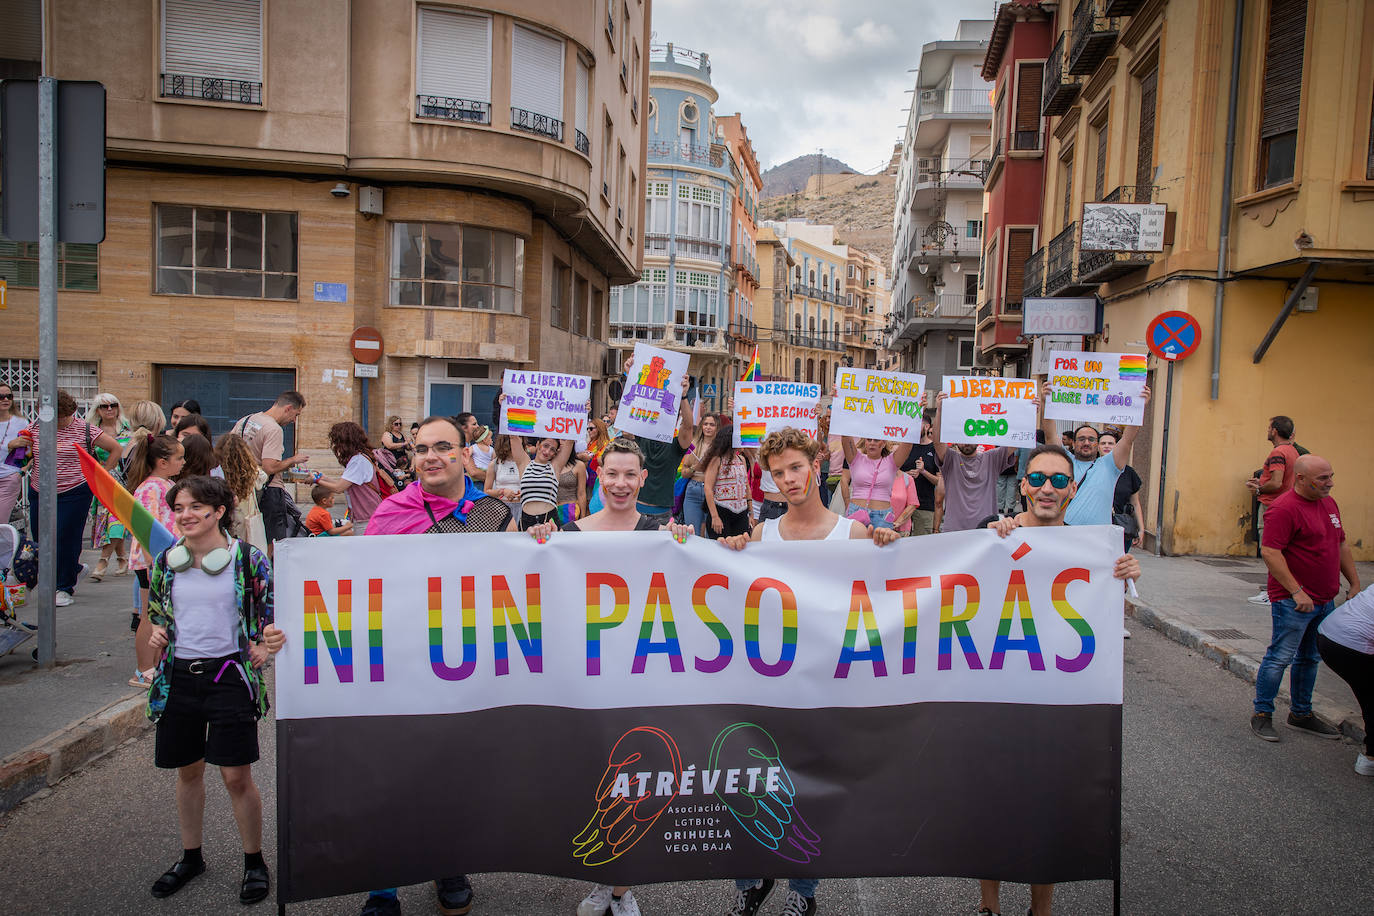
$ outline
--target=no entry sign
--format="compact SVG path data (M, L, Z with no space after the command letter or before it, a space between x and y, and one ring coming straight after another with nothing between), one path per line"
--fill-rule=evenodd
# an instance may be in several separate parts
M1148 349L1159 358L1171 361L1180 360L1192 354L1197 348L1201 339L1201 329L1195 318L1187 313L1179 311L1169 311L1156 316L1147 328L1146 339Z
M352 334L349 341L351 354L356 362L371 365L379 362L382 355L382 334L375 328L367 326L357 327Z

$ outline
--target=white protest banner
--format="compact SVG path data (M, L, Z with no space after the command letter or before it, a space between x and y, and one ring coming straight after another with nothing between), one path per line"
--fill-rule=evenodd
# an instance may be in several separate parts
M1072 351L1053 351L1050 360L1051 369L1047 384L1052 392L1046 403L1045 414L1048 419L1108 423L1138 427L1143 421L1144 403L1141 396L1147 378L1147 357L1143 354Z
M633 361L619 405L616 421L617 429L634 435L667 443L674 437L681 393L681 383L688 371L689 355L659 348L636 342Z
M1122 546L1119 527L1087 526L939 534L878 547L867 541L758 543L736 552L695 536L679 545L667 532L556 534L544 546L518 534L443 534L290 540L278 543L274 592L276 623L287 636L275 665L277 748L279 901L288 902L410 883L430 874L519 870L610 883L627 872L643 883L769 873L769 865L799 877L981 874L996 865L1025 880L1043 883L1114 876L1120 793L1123 588L1111 573ZM994 758L1008 747L1050 747L1000 770L995 792L970 760ZM1054 843L1041 842L1047 817L1055 821ZM870 812L863 830L853 830L855 812ZM454 823L481 823L482 830L453 830Z
M920 442L925 381L924 375L843 367L837 367L835 384L836 394L832 402L830 428L832 434L897 441Z
M817 431L817 408L820 395L820 385L782 381L740 381L734 383L734 446L739 447L757 447L768 432L786 427L794 427L815 438Z
M505 396L500 419L500 433L525 437L581 440L586 438L591 380L586 376L508 369L504 373L502 391Z
M1035 434L1037 423L1037 384L1034 380L967 376L944 376L944 391L948 397L943 401L940 436L947 443L975 443L981 445L1004 445L1021 448L1033 448L1036 443Z

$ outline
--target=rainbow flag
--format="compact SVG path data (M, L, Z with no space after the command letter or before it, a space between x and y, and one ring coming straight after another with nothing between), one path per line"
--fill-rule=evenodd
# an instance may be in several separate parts
M534 409L518 408L507 408L507 424L511 432L517 434L529 433L534 432L537 414Z
M742 447L757 446L763 439L767 431L765 423L740 423L740 439Z
M750 362L746 369L740 381L755 381L759 379L760 375L760 365L757 345L753 350Z
M1142 354L1120 354L1119 359L1119 379L1133 381L1144 380L1147 375L1147 357Z
M137 539L150 556L156 557L175 543L176 539L168 529L164 526L88 452L82 448L76 448L85 479L95 496Z

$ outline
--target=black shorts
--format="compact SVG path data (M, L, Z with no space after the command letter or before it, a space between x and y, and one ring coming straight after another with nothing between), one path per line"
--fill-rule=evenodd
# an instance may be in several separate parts
M256 704L243 677L234 665L224 668L225 658L192 663L180 660L174 662L166 707L156 726L155 743L155 765L160 768L171 769L190 765L202 760L216 766L240 766L255 763L259 758ZM188 670L188 665L202 673ZM227 660L238 661L236 655Z
M557 510L552 510L542 513L527 513L522 510L520 515L519 530L524 531L536 525L542 524L546 522L553 521L556 527L561 528L557 516Z
M150 588L150 569L138 569L134 571L140 588L146 590Z
M760 508L758 521L761 522L780 517L787 513L788 504L785 502L767 499L763 500Z

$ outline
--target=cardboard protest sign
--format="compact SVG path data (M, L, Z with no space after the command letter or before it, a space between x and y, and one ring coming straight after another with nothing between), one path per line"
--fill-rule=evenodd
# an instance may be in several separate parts
M1143 421L1144 404L1141 395L1147 378L1147 356L1142 354L1070 351L1052 351L1048 384L1053 390L1046 403L1046 418L1079 422L1099 422L1138 427Z
M590 380L587 376L508 369L504 373L502 391L505 396L500 417L500 433L531 438L585 439L589 412Z
M695 537L680 545L665 533L585 533L540 545L520 534L443 534L279 541L275 571L275 619L287 638L275 665L279 903L416 883L433 875L520 870L601 883L677 881L779 873L800 877L997 874L1037 884L1118 876L1123 679L1122 586L1111 574L1122 545L1119 527L1020 528L1005 540L979 530L909 538L879 549L867 541L757 543L738 553ZM1007 747L1053 749L1024 754L992 783L973 760L996 759Z
M1035 434L1037 423L1037 384L1035 380L965 376L944 376L944 390L947 395L942 407L941 438L948 443L972 442L981 445L1004 445L1021 448L1033 448L1036 443Z
M782 381L741 381L734 384L734 446L739 447L757 447L768 432L790 426L801 430L814 438L817 432L817 408L820 395L820 385Z
M615 425L619 430L638 436L664 442L674 438L681 394L681 382L688 372L689 355L637 343L634 350L634 358L620 402Z
M838 367L836 371L835 394L831 407L830 427L832 434L897 441L920 442L925 381L924 375Z

